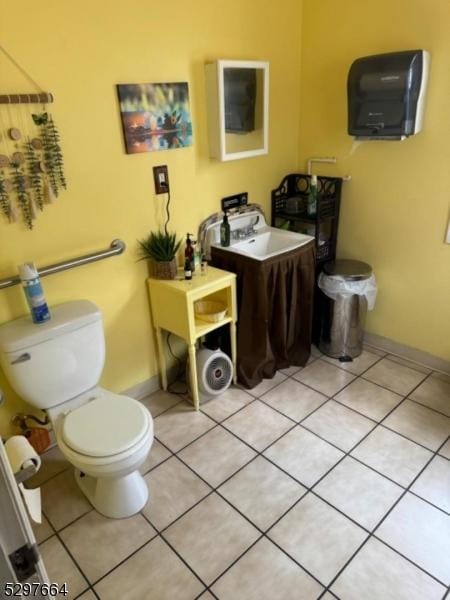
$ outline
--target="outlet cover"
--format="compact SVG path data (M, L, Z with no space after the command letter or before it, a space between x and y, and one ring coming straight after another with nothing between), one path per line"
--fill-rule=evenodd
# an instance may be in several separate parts
M155 188L155 192L157 195L160 194L168 193L170 189L169 187L168 170L167 165L157 166L153 167L153 175Z

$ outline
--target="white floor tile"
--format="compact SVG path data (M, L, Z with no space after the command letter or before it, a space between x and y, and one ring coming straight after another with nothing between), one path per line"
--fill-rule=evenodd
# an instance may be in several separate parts
M407 493L400 501L376 531L376 535L392 547L417 564L444 584L450 585L450 519L444 513L411 494Z
M295 425L293 422L258 400L257 400L223 422L223 426L253 447L258 451L261 451Z
M213 493L168 528L164 535L168 541L201 578L208 585L221 574L248 548L256 541L260 534L254 527L217 494Z
M194 599L200 594L204 587L188 568L161 538L157 537L113 571L95 586L95 590L101 600L117 600L121 598L128 600L143 600L147 598L158 600L171 600L184 598Z
M372 429L376 426L376 423L348 408L332 400L322 406L301 423L304 427L316 433L321 437L345 451L349 451Z
M406 400L387 417L383 424L387 427L396 431L408 438L432 450L437 450L450 434L450 418L439 414L417 403Z
M323 394L329 397L334 395L354 379L355 376L320 359L315 361L295 375L294 378L318 391Z
M305 493L306 489L260 455L219 488L219 493L248 518L260 529L265 530L269 527Z
M233 386L220 395L206 402L201 405L201 410L206 414L216 421L220 422L254 400L254 397L239 387Z
M330 589L339 597L346 600L440 600L445 592L445 588L401 556L376 539L371 538L362 548Z
M411 392L426 376L426 374L388 359L384 358L364 373L363 377L368 380L385 387L401 395L405 396Z
M188 446L177 455L213 487L216 487L251 460L257 453L230 433L221 427L216 427Z
M342 452L300 426L297 426L264 452L264 455L307 487L311 487L344 456Z
M327 397L305 386L296 380L290 378L278 386L261 397L261 400L292 419L298 422L316 409L322 404L327 401Z
M158 530L165 528L177 518L210 492L211 488L189 469L176 457L172 457L148 473L144 478L149 488L149 500L141 512L153 523Z
M154 419L154 425L155 437L171 450L176 452L210 429L216 426L216 423L201 411L195 411L192 406L185 402L181 402Z
M450 514L450 460L436 455L430 463L415 482L411 488L413 492Z
M261 539L228 571L211 587L215 595L222 600L314 600L320 595L323 589L316 581L267 539Z
M341 403L353 409L374 420L379 421L385 417L393 408L401 402L402 397L397 394L359 377L341 392L336 395L335 399Z
M441 412L450 417L450 383L435 376L430 376L422 384L411 393L410 398L428 407Z
M315 492L366 529L371 530L376 526L403 492L403 488L393 483L350 457L346 457L314 488Z
M450 459L450 438L442 447L439 451L439 455L443 456L448 459Z
M432 452L380 425L364 439L350 454L404 487L408 486L432 456Z
M322 359L337 367L341 368L351 373L358 375L362 373L370 367L381 358L376 354L365 349L363 349L362 353L352 361L348 362L342 362L336 359L323 355Z
M277 544L318 579L322 584L327 585L350 558L367 536L363 530L320 499L311 494L307 494L291 511L268 532L268 536Z
M268 379L270 378L265 378L257 385L251 389L247 390L251 395L255 397L259 397L265 393L279 384L286 379L286 375L283 374L282 371L277 371L272 379Z

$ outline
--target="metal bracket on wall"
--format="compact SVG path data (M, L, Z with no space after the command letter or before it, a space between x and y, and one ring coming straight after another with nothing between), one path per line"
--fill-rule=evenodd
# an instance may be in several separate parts
M307 164L307 174L310 175L312 174L312 164L315 163L321 163L336 164L337 162L337 158L335 157L313 157L308 159ZM343 182L344 181L348 181L347 182L351 180L351 175L346 175L342 177Z

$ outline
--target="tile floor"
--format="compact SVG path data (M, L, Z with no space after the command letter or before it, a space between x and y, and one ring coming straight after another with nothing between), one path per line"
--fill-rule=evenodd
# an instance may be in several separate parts
M351 600L435 600L450 596L450 378L368 348L353 363L342 363L320 355L316 348L306 368L288 368L248 392L234 387L195 413L183 398L159 392L143 401L154 417L155 440L150 456L141 469L150 490L151 500L139 515L120 521L106 519L91 509L74 482L72 470L55 448L46 454L35 485L42 485L44 521L35 531L51 580L68 582L71 598L113 600L181 600L217 598L225 600L296 600L321 598Z

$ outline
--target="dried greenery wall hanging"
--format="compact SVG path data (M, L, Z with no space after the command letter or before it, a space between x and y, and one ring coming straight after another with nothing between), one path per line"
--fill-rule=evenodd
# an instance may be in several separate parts
M46 108L47 104L53 102L53 96L45 92L11 56L0 44L0 50L38 90L36 94L0 94L0 212L10 222L15 222L18 217L18 209L28 228L32 229L38 212L43 210L46 203L53 202L61 190L67 187L64 171L64 162L59 133L53 118Z

